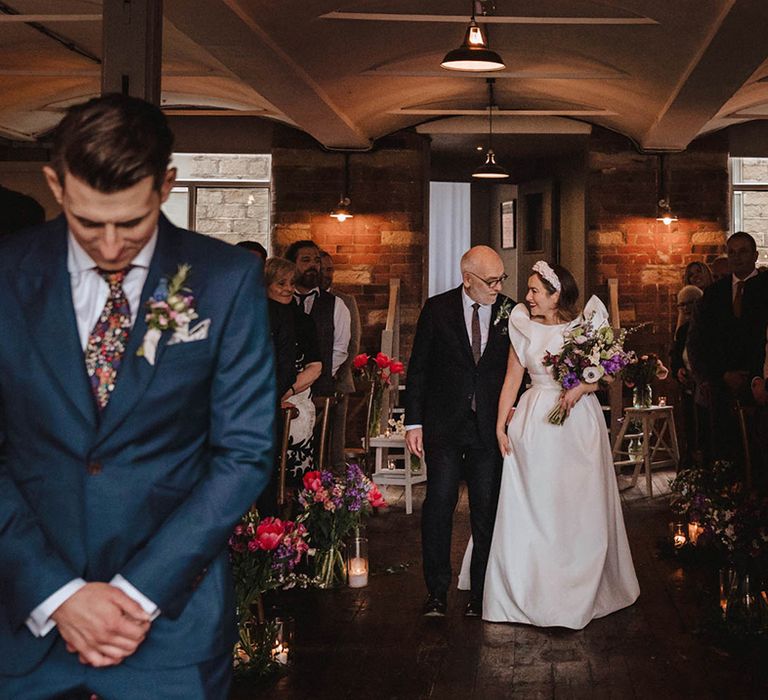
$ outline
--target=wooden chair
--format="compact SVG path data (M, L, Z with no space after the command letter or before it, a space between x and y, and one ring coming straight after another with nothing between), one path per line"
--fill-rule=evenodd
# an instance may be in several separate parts
M290 422L299 415L297 407L287 407L282 408L283 426L279 463L279 478L277 504L281 511L285 508L287 503L286 488L287 459L287 452L290 435Z
M325 469L329 461L330 433L332 423L330 419L332 409L336 405L337 401L336 396L320 396L312 398L318 412L318 418L316 418L316 468L321 470Z

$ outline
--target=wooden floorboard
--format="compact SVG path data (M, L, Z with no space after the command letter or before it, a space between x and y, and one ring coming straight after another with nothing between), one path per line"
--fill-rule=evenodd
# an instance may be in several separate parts
M414 513L406 516L401 488L389 487L386 495L392 504L388 511L369 519L368 531L373 574L368 588L281 592L276 601L296 618L295 654L287 672L266 682L236 682L231 700L270 698L285 700L360 698L403 700L434 698L483 700L576 698L659 700L682 698L752 700L768 698L768 664L750 646L736 653L715 644L712 638L697 633L705 603L716 605L713 593L708 600L703 592L715 590L711 574L659 555L657 543L668 532L670 470L654 472L654 499L646 498L644 478L621 494L627 528L642 595L633 607L593 622L583 630L541 629L520 625L484 623L476 619L465 619L462 614L467 594L453 589L449 594L449 615L443 619L425 619L419 614L425 595L421 573L420 512L425 486L414 487ZM463 489L455 518L452 550L454 566L459 567L469 531L467 497ZM398 573L384 572L389 566Z

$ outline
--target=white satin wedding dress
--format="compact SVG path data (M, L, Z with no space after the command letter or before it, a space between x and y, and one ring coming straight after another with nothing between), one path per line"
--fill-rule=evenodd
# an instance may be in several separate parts
M558 400L560 387L542 361L545 351L559 352L567 324L549 326L530 320L525 304L518 304L509 316L510 341L531 378L532 387L523 393L508 429L512 452L504 458L499 500L483 595L483 620L522 623L544 627L556 625L579 630L595 619L631 605L640 594L626 535L607 430L599 402L594 394L583 395L561 427L548 423L548 415ZM584 309L584 317L593 314L596 323L608 318L604 305L594 295ZM462 566L458 588L469 589L469 564L472 546L471 539Z

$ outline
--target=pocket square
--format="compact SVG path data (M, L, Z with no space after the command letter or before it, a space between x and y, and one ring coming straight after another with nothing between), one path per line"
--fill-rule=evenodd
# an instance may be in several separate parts
M201 321L191 328L187 325L176 329L168 342L168 345L173 345L181 343L193 342L203 340L207 338L210 325L212 319L206 319Z

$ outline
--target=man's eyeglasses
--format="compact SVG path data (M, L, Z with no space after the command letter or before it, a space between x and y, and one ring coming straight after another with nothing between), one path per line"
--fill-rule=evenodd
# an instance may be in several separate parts
M485 279L474 273L470 271L467 272L472 275L476 277L486 284L490 288L497 286L501 286L507 280L509 276L505 273L498 277L491 278Z

